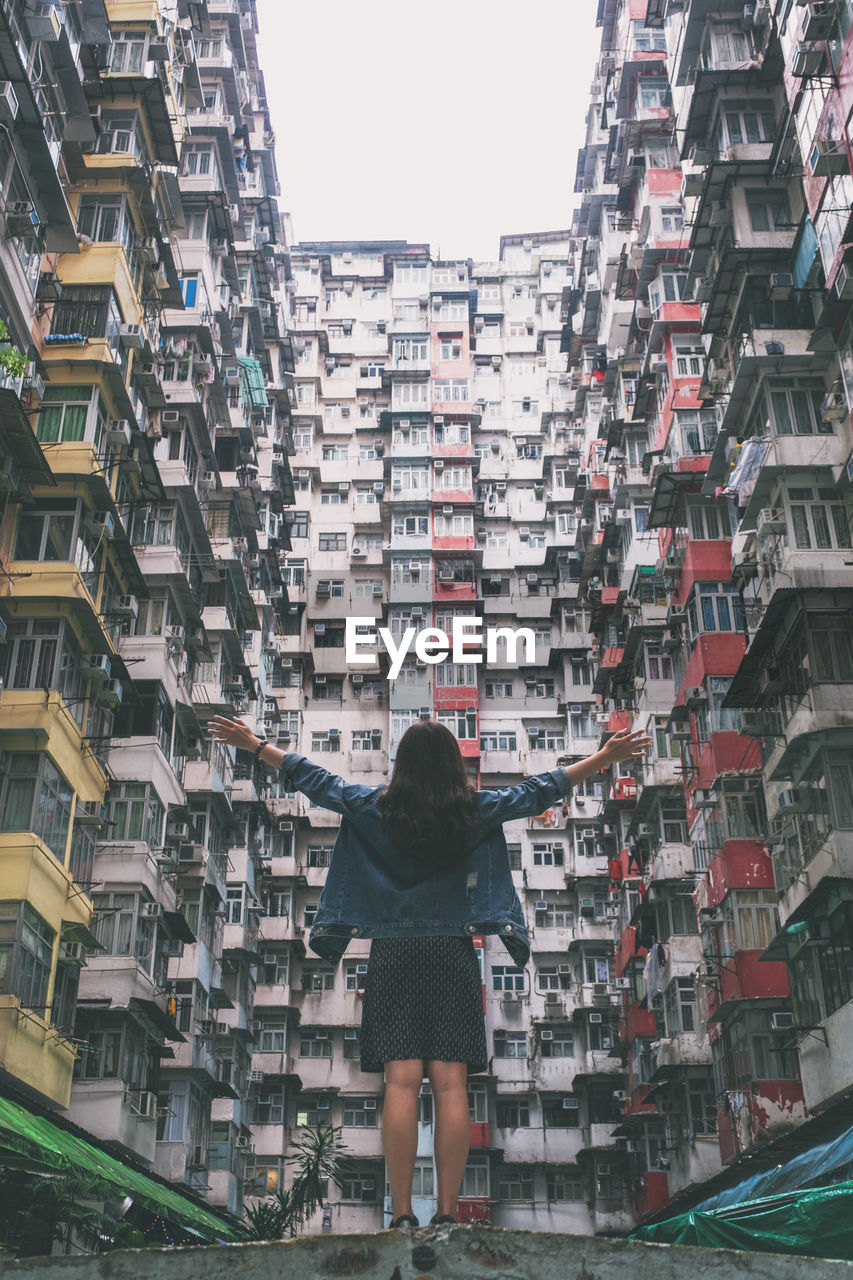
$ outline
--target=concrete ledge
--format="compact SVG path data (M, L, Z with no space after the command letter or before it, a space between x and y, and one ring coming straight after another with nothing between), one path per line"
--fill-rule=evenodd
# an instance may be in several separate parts
M807 1268L809 1280L853 1280L853 1262L642 1243L593 1237L527 1232L462 1225L450 1228L422 1228L412 1238L395 1231L347 1236L313 1235L292 1241L178 1249L119 1251L105 1255L34 1259L0 1265L0 1272L12 1280L47 1280L47 1270L59 1280L232 1280L316 1280L323 1277L361 1277L365 1280L487 1280L500 1276L507 1280L683 1280L700 1276L705 1280L801 1280Z

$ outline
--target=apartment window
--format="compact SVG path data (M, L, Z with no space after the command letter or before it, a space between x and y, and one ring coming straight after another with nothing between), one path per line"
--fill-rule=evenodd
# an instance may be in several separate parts
M345 1028L344 1033L343 1056L345 1060L360 1060L360 1031L356 1028Z
M671 681L673 677L673 670L671 657L660 645L648 644L644 649L646 678L658 681L662 680Z
M584 1185L580 1169L570 1166L564 1168L554 1167L546 1169L546 1193L548 1201L580 1201L584 1199Z
M499 732L485 732L481 734L480 742L482 751L517 751L517 737L514 731Z
M473 537L473 516L469 514L455 514L447 516L437 513L435 519L435 532L437 536L446 537ZM451 475L450 484L444 483L436 487L447 488L465 487L461 482L458 486ZM460 468L457 473L460 477L465 474Z
M705 362L705 353L701 343L693 344L679 343L674 346L674 376L679 378L690 377L701 377Z
M833 489L815 489L789 486L787 492L796 549L847 549L852 546L850 529L844 504L837 501L837 495Z
M741 1089L755 1080L770 1080L793 1079L798 1077L796 1054L789 1042L772 1031L769 1011L763 1010L744 1014L731 1023L729 1029L729 1040L733 1077L732 1083L736 1089Z
M738 945L739 949L754 950L764 950L769 946L778 928L777 893L769 890L738 890L729 896L734 900L736 917Z
M300 1099L300 1104L296 1118L297 1127L315 1127L331 1124L331 1101L328 1097L322 1096L315 1097L310 1095L303 1095Z
M689 598L687 607L690 637L693 641L702 632L720 632L743 631L744 623L742 601L737 587L729 583L711 583L697 583Z
M144 141L139 125L138 113L134 111L102 111L102 125L95 149L98 154L119 154L137 156L144 156Z
M462 359L462 345L461 338L441 338L439 345L439 357L441 361L457 361Z
M661 941L673 936L684 936L695 935L699 932L694 904L692 898L686 894L675 895L657 902L655 906L655 915L657 936Z
M36 1009L47 1016L47 995L55 933L29 904L8 901L0 903L0 991L9 996L17 996L23 1007Z
M114 782L111 787L109 812L112 823L109 834L111 841L143 841L153 848L158 847L162 842L165 808L150 783L135 782Z
M523 991L525 986L525 971L515 966L507 965L492 965L492 983L494 991Z
M312 1031L304 1030L300 1032L299 1056L309 1058L332 1058L332 1048L331 1031Z
M692 978L677 978L670 983L664 992L663 999L664 1016L667 1036L674 1036L683 1032L691 1032L695 1030L696 1022L696 1014L695 991Z
M551 866L562 867L564 863L564 842L543 842L532 844L534 866Z
M485 697L490 698L512 698L513 694L513 684L511 680L506 681L485 681Z
M344 1098L343 1103L343 1112L342 1123L343 1127L366 1128L377 1128L377 1099L372 1097L364 1098Z
M683 454L694 456L708 454L712 451L717 437L717 429L716 416L713 410L703 410L699 411L678 411L675 416L676 424L680 439L680 449Z
M286 1021L273 1019L275 1020L264 1020L261 1026L258 1047L260 1052L283 1053L286 1048Z
M822 405L825 391L821 382L810 385L790 379L777 379L768 383L766 398L771 424L777 435L794 435L833 434L833 425L831 421L824 419Z
M830 178L826 185L822 205L815 220L822 260L827 271L832 263L843 240L849 219L849 210L853 201L853 176L847 172Z
M536 973L536 984L538 992L559 991L569 988L570 983L570 975L559 971L556 965L537 966Z
M476 1158L469 1160L463 1176L460 1192L460 1198L464 1199L473 1198L487 1198L489 1194L489 1187L488 1166L485 1160Z
M726 103L726 107L721 116L723 127L720 150L724 150L727 145L738 145L744 143L757 143L773 141L775 134L775 122L772 102L762 103L750 103L744 102Z
M433 401L437 403L458 402L466 402L470 399L469 383L467 379L435 379L433 383Z
M280 952L276 953L264 953L263 963L260 969L258 981L266 985L287 985L289 981L289 958L287 952ZM264 915L271 916L275 913L270 910L268 904L265 904ZM286 916L289 912L282 913Z
M656 315L664 303L680 301L683 295L684 286L687 278L686 272L677 272L669 270L661 273L649 286L649 303L652 313Z
M435 472L434 485L436 489L449 490L470 489L472 485L472 474L470 468L462 466L458 467L444 465L443 469ZM469 515L463 518L463 531L470 535L473 531L473 518ZM451 520L450 532L455 532L455 528ZM439 519L437 516L436 523L438 532Z
M318 904L316 903L304 904L303 919L304 927L310 929L313 925L317 910Z
M527 1094L503 1098L497 1097L497 1127L503 1129L530 1128L530 1098Z
M569 905L543 899L548 904L541 909L537 906L535 914L535 923L537 928L560 929L566 929L571 928L574 922L574 909Z
M569 1026L557 1026L550 1028L540 1028L540 1053L543 1058L570 1058L574 1056L574 1046L573 1029ZM543 1030L547 1034L542 1034Z
M507 847L509 858L509 863L511 871L522 871L522 854L521 845L517 843L508 843Z
M579 1100L569 1093L552 1098L542 1097L543 1126L545 1129L554 1128L578 1128L580 1121Z
M364 599L368 598L372 599L378 594L376 588L383 589L383 582L381 578L359 578L354 580L354 594L356 598Z
M280 1125L284 1124L285 1106L285 1095L282 1088L262 1088L250 1102L251 1123L259 1125Z
M404 337L396 338L394 342L394 362L413 362L417 361L424 362L428 361L428 337Z
M347 541L345 532L320 532L318 536L318 551L342 551L346 550Z
M345 966L345 990L353 992L363 992L367 970L367 963L352 962Z
M530 1166L518 1165L500 1167L497 1176L497 1201L533 1201L533 1170Z
M497 1029L494 1034L494 1057L504 1058L527 1059L527 1036L525 1032L506 1031L502 1033Z
M784 191L775 191L765 188L745 192L746 200L752 231L760 233L788 229L793 225L787 195Z
M369 1168L362 1171L356 1169L349 1171L341 1177L340 1190L341 1200L345 1202L372 1203L377 1200L377 1184Z
M696 540L730 540L736 526L736 518L732 506L720 504L711 500L705 500L698 498L687 498L685 506L685 516L691 539Z
M32 832L41 840L59 862L64 864L73 790L44 752L18 752L0 751L0 830L10 832Z
M253 1164L247 1167L244 1189L246 1197L256 1197L261 1198L274 1195L279 1190L282 1180L282 1171L281 1162L276 1161L268 1162L261 1164Z
M425 466L394 466L392 470L392 489L411 490L425 493L429 486L429 468Z
M394 536L427 536L429 531L429 518L426 514L417 516L399 516L394 518L393 527Z
M571 666L571 677L573 687L580 687L592 684L592 671L589 663L585 661L572 661Z
M289 513L286 518L288 522L289 532L291 538L307 538L308 534L308 511L294 511Z

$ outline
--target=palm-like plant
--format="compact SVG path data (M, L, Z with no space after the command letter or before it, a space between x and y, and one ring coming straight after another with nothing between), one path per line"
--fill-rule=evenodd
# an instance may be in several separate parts
M290 1190L280 1190L271 1197L246 1210L245 1216L249 1224L249 1238L255 1240L281 1239L288 1235L292 1239L307 1220L324 1204L326 1187L330 1182L339 1186L351 1163L350 1157L341 1140L341 1128L333 1125L321 1125L312 1129L306 1129L301 1137L293 1142L293 1159L297 1167Z

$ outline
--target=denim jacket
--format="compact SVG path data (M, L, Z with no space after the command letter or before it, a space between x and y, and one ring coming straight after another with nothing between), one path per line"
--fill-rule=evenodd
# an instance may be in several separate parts
M320 806L340 814L342 818L309 939L310 948L330 963L338 963L351 938L411 935L473 935L498 934L513 960L521 966L529 959L530 945L521 905L513 883L502 825L509 820L541 813L568 796L572 786L566 769L559 767L504 788L481 790L476 793L478 828L470 858L449 869L415 880L407 879L398 854L382 830L378 798L384 787L349 783L297 753L286 753L279 770L288 789L298 790Z

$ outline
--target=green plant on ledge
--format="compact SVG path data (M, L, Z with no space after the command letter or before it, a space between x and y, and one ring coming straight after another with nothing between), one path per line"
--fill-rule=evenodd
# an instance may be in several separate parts
M0 372L4 378L16 380L22 377L26 371L28 362L25 356L15 347L10 344L8 328L4 321L0 318Z

